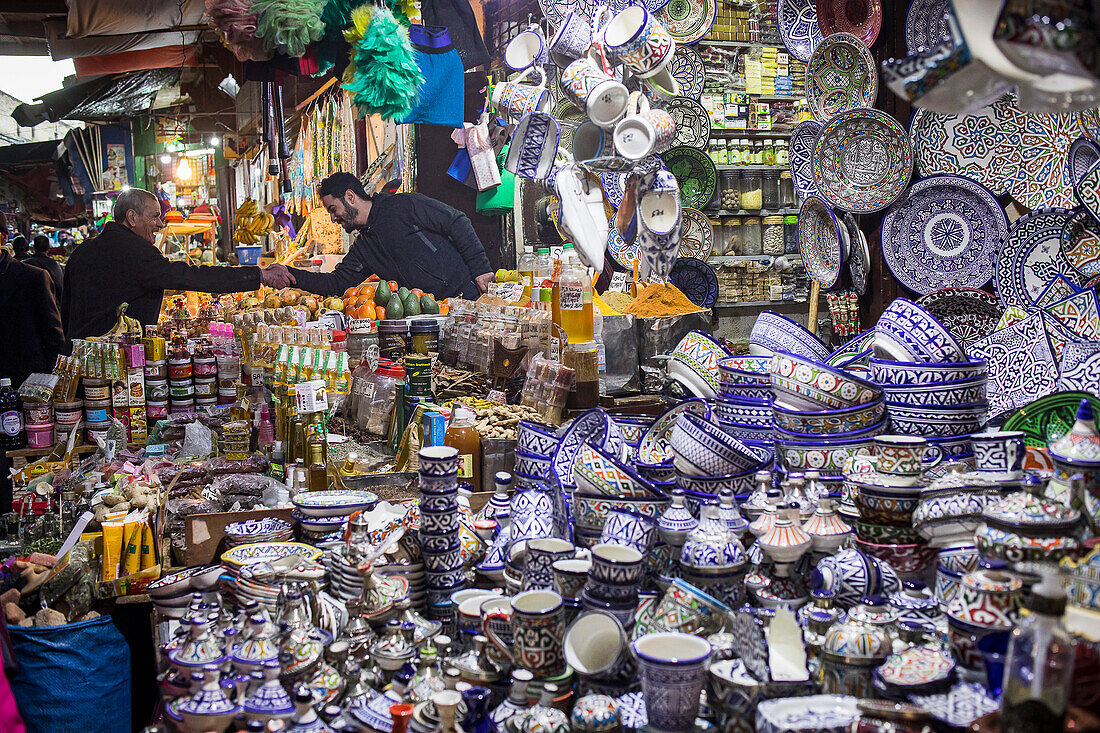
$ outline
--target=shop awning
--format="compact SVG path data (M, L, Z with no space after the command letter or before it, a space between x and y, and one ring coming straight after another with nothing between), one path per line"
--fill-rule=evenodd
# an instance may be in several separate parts
M44 23L50 56L55 60L73 59L183 45L189 46L195 44L202 32L197 30L182 32L173 31L73 38L67 37L65 23L58 21Z
M80 38L97 35L102 36L142 33L167 28L176 28L200 25L205 8L204 0L183 0L182 7L175 2L151 2L147 0L67 0L66 36L70 38Z
M32 126L44 121L58 121L63 119L84 120L95 120L128 118L149 110L156 94L161 88L178 84L180 72L178 68L147 70L125 75L109 75L80 82L39 97L37 102L21 104L13 110L12 115L20 125Z
M7 168L46 163L52 163L57 157L62 140L52 140L4 146L0 148L0 168Z

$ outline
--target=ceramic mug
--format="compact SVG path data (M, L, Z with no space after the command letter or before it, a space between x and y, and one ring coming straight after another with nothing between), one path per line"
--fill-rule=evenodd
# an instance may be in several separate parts
M587 581L588 574L592 561L579 559L559 559L552 563L552 569L553 589L565 598L570 599L578 598Z
M432 446L419 449L418 457L419 473L423 476L445 476L449 474L457 474L458 464L458 449L447 446Z
M639 584L644 574L644 556L639 550L631 546L609 543L601 543L591 547L591 566L588 572L589 577L597 583L628 584Z
M625 115L629 97L629 93L625 86L613 77L602 46L598 44L592 44L585 55L569 64L562 72L560 83L565 95L594 122L601 127L611 128Z
M615 150L622 156L631 160L639 160L653 154L663 152L671 146L676 134L675 122L669 113L663 110L651 109L649 101L641 92L632 92L629 98L627 116L616 125L613 136Z
M576 11L571 11L565 18L554 36L549 43L549 51L550 59L563 70L571 62L584 55L591 42L591 31L590 22Z
M622 625L614 615L600 611L585 611L579 615L566 632L563 647L567 663L580 677L613 677L619 669L630 663L628 640Z
M510 41L505 48L504 59L506 65L514 70L520 71L533 66L541 66L548 61L548 45L541 29L537 24L531 24Z
M881 478L889 485L910 486L917 483L923 471L938 464L943 459L943 452L938 446L930 445L924 437L905 435L883 435L873 438L873 447L877 468ZM927 457L930 452L933 456L930 462Z
M638 667L649 726L660 731L691 731L699 708L700 695L706 675L706 665L712 650L709 642L695 635L677 632L658 632L641 637L632 643L632 649L638 661Z
M547 590L553 588L553 579L552 566L555 561L574 557L576 549L572 543L562 539L551 537L530 539L527 543L522 579L522 590L542 589Z
M563 640L565 631L565 617L562 597L552 590L531 590L519 593L511 599L511 615L512 639L510 643L496 633L490 621L499 618L502 612L493 611L486 615L485 634L492 644L516 666L529 670L537 677L551 677L561 672L564 666Z
M551 98L545 87L545 73L539 70L542 75L541 81L537 86L523 83L537 68L532 66L523 71L514 81L501 82L493 86L491 98L493 106L499 114L514 121L532 112L548 112L550 108Z
M612 133L602 128L590 120L585 120L574 132L572 142L572 152L575 161L585 161L613 155L615 147Z
M604 31L604 41L612 53L639 78L646 78L654 75L668 64L675 51L675 42L666 27L646 7L639 5L629 5L613 17Z
M986 430L969 436L973 449L977 471L999 480L1009 480L1020 478L1024 459L1026 455L1025 434L1021 431Z

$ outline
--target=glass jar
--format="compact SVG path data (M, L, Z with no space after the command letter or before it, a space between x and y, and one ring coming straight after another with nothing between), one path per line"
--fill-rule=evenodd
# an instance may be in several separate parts
M784 217L784 254L800 254L798 215L789 215Z
M776 144L776 164L779 165L785 166L789 165L789 151L788 142L785 140L779 140Z
M765 139L763 144L761 164L766 165L775 165L777 161L775 145L774 141L771 139Z
M762 242L761 219L758 217L747 217L743 219L742 230L742 241L743 245L741 254L746 255L758 255L762 254Z
M725 234L725 238L723 241L723 253L730 256L743 254L742 223L740 217L728 217L723 220L723 227Z
M759 211L762 207L762 194L763 178L760 171L744 171L741 176L741 209L746 210Z
M784 217L780 216L769 216L763 218L762 241L762 252L767 255L778 256L784 254L785 249L784 238Z
M780 207L779 176L779 171L766 171L763 173L762 186L762 208L769 210L776 210Z
M740 176L738 172L733 170L723 170L721 173L721 182L720 209L728 211L737 211L740 207Z
M793 208L797 206L797 202L791 174L789 171L781 171L779 177L779 183L780 207L785 209L789 208Z

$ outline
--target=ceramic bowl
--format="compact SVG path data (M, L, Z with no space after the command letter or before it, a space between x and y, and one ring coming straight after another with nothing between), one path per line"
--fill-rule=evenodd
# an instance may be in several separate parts
M652 464L635 459L632 464L637 473L644 478L652 483L665 483L672 480L675 475L674 462L672 456L666 460Z
M912 527L875 524L863 521L857 521L854 526L857 538L863 541L878 544L919 544L922 540L921 535Z
M418 477L418 489L423 494L429 493L446 494L451 494L457 492L457 477L458 475L457 470L453 472L439 475L432 475L420 474Z
M515 472L522 473L526 475L539 476L544 476L548 474L551 464L551 459L537 454L531 453L517 449L515 452L515 464L514 468Z
M559 440L553 427L530 420L521 420L519 423L517 441L517 450L547 458L551 457L557 447Z
M767 384L743 384L719 381L719 396L727 399L746 400L757 402L771 401L774 394L772 390L769 377Z
M619 428L601 408L592 408L581 413L563 430L561 440L552 457L551 471L565 487L572 488L574 466L584 443L590 440L600 448L617 456L622 449L623 441Z
M957 437L968 436L981 430L985 423L989 403L966 404L949 407L943 406L932 409L922 406L905 405L887 402L887 407L893 431L903 435L914 435L926 437Z
M848 440L825 437L816 442L806 441L795 442L782 440L775 440L776 462L787 471L795 471L818 470L822 476L838 476L842 474L849 459L868 452L872 442L872 438L859 438Z
M684 336L670 353L674 360L690 367L695 373L703 378L716 394L718 387L718 361L731 355L724 345L713 336L699 331L691 331Z
M770 356L779 350L819 361L826 361L831 350L817 337L795 321L772 311L763 311L758 315L751 332L749 342L749 353L756 356Z
M677 467L685 472L697 475L724 475L746 470L760 464L761 458L754 450L724 431L718 426L691 413L684 413L678 417L670 438L670 444L674 452Z
M878 423L856 431L830 434L829 438L835 440L846 440L869 439L886 432L888 428L888 422L884 419ZM773 430L776 439L792 442L820 442L823 437L821 433L805 432L796 432L777 427Z
M696 367L685 361L682 357L673 355L666 364L666 371L670 379L682 386L688 395L700 398L711 399L717 395L719 388L718 380L707 373L701 371Z
M651 418L630 416L612 416L613 422L618 426L624 442L629 445L635 447L640 443L642 436L653 421Z
M911 527L911 518L919 502L919 490L907 494L896 492L881 492L878 487L863 483L845 481L854 485L857 490L855 496L855 503L859 510L862 521L877 524Z
M347 516L356 511L365 511L373 507L378 502L378 495L368 491L346 490L344 491L324 491L302 492L295 496L292 501L300 512L306 516L318 517Z
M791 409L818 410L835 410L874 402L882 398L882 388L866 380L824 363L785 352L775 352L770 366L772 385L778 405Z
M965 379L931 383L920 385L900 385L884 384L885 399L888 403L927 407L952 406L981 403L987 401L987 378L982 376Z
M766 428L753 425L748 425L729 421L719 418L716 422L724 432L746 444L759 444L765 442L770 443L774 436L772 428L768 427Z
M981 556L972 540L964 542L954 542L939 549L937 561L938 566L949 571L962 574L976 570Z
M891 565L901 578L920 576L932 563L936 555L936 548L923 543L903 544L880 544L867 542L857 537L854 542L858 549Z
M449 570L443 570L427 574L427 585L430 590L446 590L448 599L455 589L466 581L465 572L460 562L458 566Z
M586 442L574 467L573 480L579 489L592 494L605 494L611 496L642 497L661 496L658 491L628 465L590 443Z
M729 357L719 360L718 365L721 384L770 387L769 367L770 361L770 355L762 356L737 356Z
M714 410L719 419L744 425L755 426L770 430L772 424L772 410L770 402L756 403L748 403L735 399L725 398L720 395L714 402Z
M885 401L878 400L867 404L833 410L817 410L809 411L792 409L772 403L772 408L775 427L793 432L823 435L836 435L864 430L882 422L886 413Z
M446 572L462 567L462 556L460 544L456 544L446 551L435 553L425 552L423 556L424 560L424 565L427 572L434 574Z
M419 505L421 509L426 511L440 513L457 510L458 505L457 498L457 490L451 493L441 494L423 494L419 499Z
M420 523L420 530L421 534L433 535L443 535L458 531L458 519L457 512L451 511L436 512L436 511L421 510L419 519Z
M736 473L720 476L699 476L685 473L681 471L676 472L676 485L686 492L692 492L716 497L723 490L730 490L737 494L749 494L755 486L755 473L760 470L766 470L767 463L765 462L756 467Z
M987 375L987 362L982 360L942 363L932 363L892 360L873 357L870 360L871 380L882 385L921 385L970 379Z
M636 459L641 462L652 465L660 464L666 461L671 461L673 454L672 449L669 443L669 438L679 416L682 412L691 412L706 419L711 419L712 411L708 403L700 399L687 399L670 408L656 418L643 435L638 447Z
M577 490L573 495L573 517L577 527L599 534L603 527L610 512L619 509L630 510L657 519L671 501L669 496L657 497L613 497L605 495L591 495Z
M812 695L806 697L766 700L759 703L756 708L756 733L843 733L858 720L859 714L856 697L833 695Z
M942 323L921 306L905 298L896 298L881 314L875 326L874 352L877 357L903 361L934 362L957 362L966 360L965 349Z

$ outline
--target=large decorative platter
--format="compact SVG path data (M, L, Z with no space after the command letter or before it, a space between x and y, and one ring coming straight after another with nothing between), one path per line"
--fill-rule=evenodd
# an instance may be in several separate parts
M293 502L304 515L312 517L323 517L346 516L356 511L368 509L378 502L378 496L373 492L357 490L344 490L342 491L325 491L301 492L294 497Z
M695 49L689 46L681 45L676 48L672 59L669 63L669 72L678 84L680 96L696 100L701 96L706 78L705 69L702 57Z
M812 195L802 203L799 215L799 242L802 259L807 270L811 277L818 281L822 289L827 290L835 286L839 279L843 263L842 236L840 229L844 224L838 221L832 210L822 198Z
M560 27L565 18L570 12L574 12L583 17L585 21L590 21L600 4L595 0L539 0L539 5L547 21L556 28Z
M1003 424L1003 430L1019 430L1025 433L1024 443L1030 447L1045 449L1049 444L1069 431L1075 421L1076 413L1082 399L1088 399L1092 404L1094 413L1100 411L1100 400L1095 395L1085 392L1073 391L1071 392L1057 392L1040 398L1008 415Z
M705 36L711 29L716 19L718 0L672 0L656 13L656 18L665 25L669 33L678 44L693 44Z
M913 156L907 133L896 120L884 112L872 109L856 109L842 113L826 123L817 139L813 157L813 175L819 194L833 206L855 213L870 213L887 207L904 192L912 171Z
M1062 251L1071 266L1084 277L1091 278L1100 275L1100 226L1087 210L1080 208L1075 210L1070 218L1063 227L1061 245Z
M881 29L882 19L882 8L879 0L816 0L816 11L818 25L822 34L826 38L838 33L849 33L857 37L869 48L874 45Z
M1004 134L1002 124L1007 118L1007 110L1013 103L1011 95L1006 96L969 114L943 114L919 108L912 118L909 128L917 168L921 175L954 174L966 176L981 183L997 195L1007 193L1008 180L1004 173L1004 150L1001 145Z
M1094 142L1100 145L1100 107L1078 112L1076 116L1082 132Z
M714 233L710 220L703 212L692 208L683 208L682 213L681 238L678 257L691 257L705 260L710 256L713 245Z
M789 145L789 165L794 185L801 199L818 194L817 186L813 177L813 154L817 138L822 128L822 124L814 120L807 120L797 124L791 134Z
M938 320L965 346L987 336L996 329L1002 313L995 297L987 292L979 289L963 287L950 287L931 291L916 301Z
M1100 162L1092 165L1074 185L1074 195L1077 202L1100 224Z
M711 308L717 300L718 290L718 281L714 270L705 262L698 258L680 256L676 261L669 276L670 282L678 288L690 300L701 308Z
M244 566L264 562L270 562L293 555L299 555L304 562L317 562L322 555L322 551L312 546L297 542L268 542L241 545L228 550L221 555L222 562L238 568Z
M1067 163L1071 180L1075 185L1079 182L1092 166L1100 162L1100 146L1083 134L1072 143L1069 151Z
M1023 320L996 331L966 347L967 355L972 359L985 359L988 364L987 391L989 417L997 416L1024 405L1038 397L1055 391L1058 369L1042 316L1038 311Z
M1012 106L1007 108L1006 118L1002 123L1004 135L999 144L1010 192L1014 199L1029 209L1048 207L1073 207L1073 182L1066 163L1072 142L1081 134L1081 126L1073 114L1029 114Z
M779 0L777 10L779 32L782 42L790 54L804 63L808 61L814 51L824 38L818 25L816 4L814 0Z
M998 248L1008 232L1008 220L1003 208L988 189L965 176L939 175L922 179L912 184L899 201L884 215L881 236L884 260L888 268L905 287L922 294L946 287L980 288L992 279L996 265Z
M851 250L848 257L848 270L852 288L856 290L858 294L863 295L867 290L870 267L870 250L865 236L862 231L855 227L854 234L851 226L849 226L849 234L851 241ZM846 223L851 214L846 214Z
M814 51L806 66L806 95L815 119L824 122L839 114L853 109L872 107L876 96L878 83L876 65L868 49L858 37L848 33L838 33L825 39Z
M1062 231L1074 212L1063 208L1042 208L1021 217L1013 223L1003 243L999 258L994 282L998 301L1003 308L1009 305L1031 306L1036 303L1050 279L1060 274L1066 275L1069 280L1075 282L1079 279L1061 248Z
M673 117L676 132L673 141L673 146L688 146L703 149L707 147L710 137L711 130L710 117L705 108L696 100L681 96L670 100L664 109Z
M615 225L615 215L609 221L609 229L607 253L619 266L628 271L632 270L634 261L637 257L639 244L637 236L632 244L627 244L623 238L618 232Z
M951 32L946 16L950 9L950 0L911 0L906 13L905 24L905 38L907 53L912 56L920 49L930 49L940 44Z
M679 146L670 149L660 155L667 169L673 173L679 184L680 188L682 206L699 209L707 207L714 195L717 184L717 173L714 163L705 152L689 146Z

